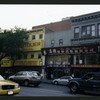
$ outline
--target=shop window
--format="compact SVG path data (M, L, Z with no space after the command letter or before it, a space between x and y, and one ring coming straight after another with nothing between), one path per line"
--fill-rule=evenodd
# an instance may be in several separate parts
M84 55L77 55L76 58L76 64L84 64L85 63L84 60L85 59Z
M97 64L100 64L100 54L98 54L97 59Z
M86 64L97 64L97 56L92 54L88 55L86 55Z
M79 27L75 27L74 30L74 38L79 38Z
M59 39L59 46L63 46L63 39Z

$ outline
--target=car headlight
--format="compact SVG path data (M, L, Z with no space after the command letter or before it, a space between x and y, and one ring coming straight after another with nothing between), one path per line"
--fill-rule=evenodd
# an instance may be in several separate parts
M19 84L15 84L15 88L18 88L19 86Z

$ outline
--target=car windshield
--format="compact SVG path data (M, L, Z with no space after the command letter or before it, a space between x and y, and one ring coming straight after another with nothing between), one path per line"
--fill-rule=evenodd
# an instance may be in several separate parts
M4 79L0 74L0 80L4 80Z

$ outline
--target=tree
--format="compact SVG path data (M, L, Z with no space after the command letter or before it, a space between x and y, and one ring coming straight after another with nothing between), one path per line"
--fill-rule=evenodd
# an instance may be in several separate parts
M17 27L13 28L15 29L5 30L2 32L0 32L0 63L2 59L6 57L9 57L13 62L14 63L15 59L16 61L17 56L23 53L23 51L22 47L23 49L24 39L27 38L27 30L26 29L22 29ZM1 66L1 62L0 64Z

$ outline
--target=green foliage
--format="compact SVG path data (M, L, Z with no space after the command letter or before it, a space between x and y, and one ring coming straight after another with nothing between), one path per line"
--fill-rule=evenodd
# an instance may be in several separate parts
M22 48L24 43L24 40L27 36L27 30L25 29L23 29L15 27L14 29L8 30L4 30L4 31L0 33L0 60L3 60L1 59L8 56L12 59L17 59L15 58L23 52Z

